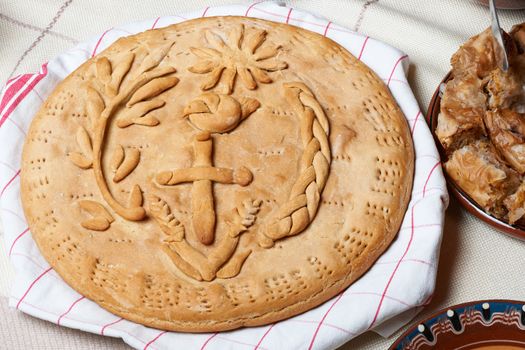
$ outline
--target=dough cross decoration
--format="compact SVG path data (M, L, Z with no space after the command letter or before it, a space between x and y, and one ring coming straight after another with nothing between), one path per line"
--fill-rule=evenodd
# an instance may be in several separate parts
M213 140L209 132L205 131L196 135L194 139L193 147L195 158L193 167L162 172L157 175L157 182L161 185L175 185L188 182L193 182L192 193L192 222L195 233L201 243L207 245L212 244L214 240L215 216L213 193L213 182L228 184L238 184L242 186L248 185L252 180L252 173L245 167L240 167L236 169L231 169L214 167L212 158L213 146Z
M193 144L194 160L193 167L160 172L156 175L157 184L171 186L183 183L192 182L192 223L195 235L202 244L209 245L214 242L216 216L214 207L213 182L225 184L237 184L243 186L249 185L253 178L251 171L243 166L233 169L215 167L213 163L213 139L212 134L231 131L246 117L259 107L257 100L245 99L240 103L229 95L220 95L208 93L203 95L188 106L185 110L184 116L188 118L191 125L199 131L194 138Z

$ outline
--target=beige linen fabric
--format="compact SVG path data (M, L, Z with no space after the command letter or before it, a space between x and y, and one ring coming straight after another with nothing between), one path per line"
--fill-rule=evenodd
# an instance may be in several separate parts
M424 112L436 87L449 68L449 58L463 41L488 26L488 10L473 0L444 0L434 1L412 0L358 0L300 1L282 1L292 7L300 8L325 17L334 22L384 41L406 52L412 61L408 78ZM185 1L163 0L115 0L111 1L101 0L0 0L0 41L2 48L0 58L0 81L2 85L10 76L26 72L36 72L42 63L79 42L119 24L166 15L181 13L210 6L239 2L234 0L191 0ZM479 299L504 298L525 300L525 283L521 274L525 249L525 243L499 233L467 213L452 199L447 215L438 275L437 288L433 300L416 319L420 319L441 308L461 302ZM7 260L4 242L0 237L0 347L8 349L124 349L128 347L118 340L67 329L28 316L7 308L8 285L13 273ZM375 333L366 333L346 344L342 349L386 349L402 331L385 340ZM512 24L525 21L525 11L503 11L500 16L503 28L510 29Z

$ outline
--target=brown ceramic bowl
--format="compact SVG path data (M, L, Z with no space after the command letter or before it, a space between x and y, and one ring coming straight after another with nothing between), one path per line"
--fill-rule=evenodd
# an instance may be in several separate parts
M523 329L525 325L525 306L522 301L504 300L483 300L456 305L439 311L421 322L413 325L392 344L389 350L427 350L444 349L469 350L482 349L486 350L507 349L525 349L525 335Z
M498 9L524 9L525 7L525 0L496 0L495 4ZM479 0L477 1L484 5L488 7L488 0Z
M525 226L514 224L516 225L511 225L487 213L472 199L448 176L445 169L443 169L449 189L461 204L464 207L472 214L496 229L514 237L525 240ZM447 158L444 150L435 133L438 117L440 110L440 87L438 86L431 100L426 117L426 119L430 128L443 163L446 162ZM440 86L451 78L450 72L443 80Z

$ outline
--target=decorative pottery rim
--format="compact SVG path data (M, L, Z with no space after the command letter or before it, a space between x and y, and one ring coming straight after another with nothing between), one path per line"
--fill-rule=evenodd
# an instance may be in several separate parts
M487 213L467 194L457 185L453 179L449 177L445 169L443 167L443 172L445 176L449 189L465 209L476 217L498 230L506 234L525 241L525 227L521 225L511 225L502 220L498 219ZM430 102L426 116L426 120L428 124L437 147L438 151L443 162L447 159L446 153L436 135L435 131L437 124L437 120L440 110L440 104L441 100L440 93L440 86L451 79L451 72L449 72L438 86Z
M417 350L424 346L429 347L450 348L450 344L439 344L440 334L448 334L461 340L469 327L481 326L487 328L498 324L499 328L509 328L513 323L517 329L516 333L520 333L519 340L506 338L500 339L495 338L496 332L492 332L486 342L481 338L477 343L486 346L488 341L494 343L498 341L508 340L509 345L517 345L525 349L525 302L521 301L502 299L480 300L463 303L439 310L427 318L412 326L406 331L390 346L388 350ZM474 343L460 345L456 343L454 349L476 349L471 347ZM470 336L469 340L477 340Z
M496 1L496 7L501 10L514 10L525 9L525 1L521 0L505 0L501 1ZM483 5L488 7L488 0L477 0L479 3Z

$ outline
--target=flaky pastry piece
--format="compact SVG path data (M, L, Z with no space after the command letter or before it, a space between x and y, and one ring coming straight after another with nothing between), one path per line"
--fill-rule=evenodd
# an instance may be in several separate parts
M435 133L448 154L449 153L469 143L473 140L485 135L483 120L486 103L486 96L482 91L482 81L472 74L450 80L446 85L444 93L441 102L441 108Z
M452 79L447 82L441 102L441 106L436 133L449 158L444 166L451 178L475 201L486 211L511 223L525 222L525 42L525 23L512 28L510 34L503 33L509 55L510 68L506 73L498 68L494 40L489 29L469 39L451 58Z
M498 69L493 71L490 80L487 85L487 90L489 94L489 106L496 109L487 113L485 121L490 136L493 143L509 164L521 173L525 173L525 63L525 23L513 27L510 34L515 45L515 54L510 57L511 61L509 72L505 73ZM520 185L513 194L504 199L503 204L507 211L507 219L510 224L518 222L524 223L525 209L525 182L522 177Z
M486 136L483 119L487 106L487 97L484 90L491 72L496 66L492 35L488 29L470 39L451 57L452 73L452 79L446 83L442 99L436 134L440 142L448 154L459 148L470 143L474 140Z
M521 174L525 174L525 56L522 51L525 37L525 27L521 25L514 28L510 35L517 40L511 40L511 44L506 45L511 47L510 66L508 73L496 68L490 73L486 87L488 98L488 106L484 119L486 128L491 141L507 163Z
M510 165L521 174L525 174L525 115L516 112L510 109L496 109L487 111L485 119L486 126L490 136L491 141L499 152Z
M483 120L488 109L501 108L509 108L518 102L523 94L523 84L522 69L523 57L517 55L520 44L515 44L510 36L506 35L509 39L511 67L510 72L502 72L497 66L494 50L494 41L489 28L483 32L469 39L451 58L452 72L452 79L447 82L441 102L441 107L436 134L446 151L450 153L474 140L487 135L484 129ZM516 28L514 35L520 36L522 32Z
M525 78L524 74L525 62L525 57L521 55L513 58L508 72L504 72L499 69L494 69L490 74L486 86L486 90L488 94L488 109L494 109L498 108L503 109L511 108L517 104L523 102L524 92L524 86Z
M499 217L503 217L506 213L501 208L502 202L509 194L513 193L520 184L520 179L518 174L512 169L502 163L493 145L486 140L478 140L459 149L454 152L444 166L448 174L460 188L464 191L477 203L486 211L491 213Z
M525 52L525 23L524 23L517 25L513 26L512 30L511 30L510 34L515 43L517 48L518 54L521 54Z
M513 224L519 221L523 222L523 218L525 215L525 182L522 182L521 184L515 192L504 200L504 205L508 212L507 216L509 224Z
M456 77L473 74L480 79L485 79L496 66L496 60L494 50L494 40L490 28L488 28L479 34L472 37L460 47L456 53L452 56L451 61L453 76Z

